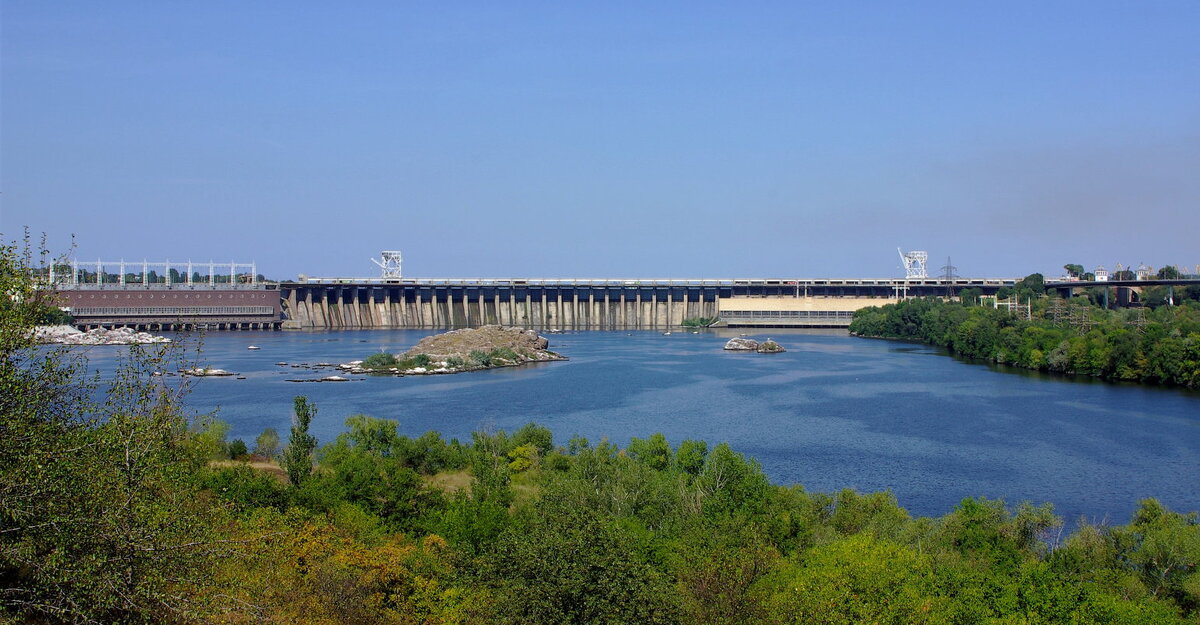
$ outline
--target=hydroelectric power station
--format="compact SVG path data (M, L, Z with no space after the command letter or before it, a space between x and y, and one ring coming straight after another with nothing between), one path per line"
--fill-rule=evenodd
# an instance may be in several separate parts
M279 284L285 317L283 328L306 329L386 328L445 328L500 324L560 330L670 329L689 319L706 319L714 326L819 327L846 327L857 309L887 304L906 297L943 296L967 288L977 288L987 295L1016 282L1011 279L931 279L917 280L889 279L391 279L308 278Z
M714 327L847 327L856 310L915 297L957 297L964 288L988 296L1017 283L1016 278L964 278L954 276L948 259L945 276L929 277L926 266L928 254L922 251L898 252L906 274L903 278L757 278L735 279L601 278L404 278L399 251L385 251L376 263L382 270L378 278L300 277L294 281L266 282L253 263L89 262L74 261L44 269L62 307L70 312L80 328L127 326L145 330L232 330L417 328L442 329L493 324L515 325L547 330L672 329L688 321ZM1137 279L1111 280L1100 281L1046 280L1046 288L1067 296L1084 288L1115 288L1116 301L1130 303L1143 287L1161 285L1173 288L1200 283L1194 275L1172 280L1138 275Z
M376 263L383 271L376 278L306 277L277 283L264 281L253 264L229 263L74 262L50 275L63 305L82 328L127 326L151 330L208 328L221 330L294 329L454 328L493 324L516 325L549 330L672 329L687 320L716 327L848 327L855 310L914 297L952 297L968 287L988 296L1016 281L1010 278L981 279L927 276L925 252L899 252L907 274L904 278L842 279L491 278L404 278L399 251L385 251Z
M380 278L302 277L297 281L278 284L285 318L281 327L296 329L397 328L445 328L500 324L555 330L671 329L690 319L717 327L848 327L855 310L911 297L956 295L964 288L975 288L988 295L1015 283L1014 279L931 278L926 274L926 252L899 252L907 273L903 279L727 279L603 278L406 278L402 276L400 251L385 251L375 263L383 269Z

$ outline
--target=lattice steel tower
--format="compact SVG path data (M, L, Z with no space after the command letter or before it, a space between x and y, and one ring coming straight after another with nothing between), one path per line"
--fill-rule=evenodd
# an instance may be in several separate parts
M899 254L905 267L906 275L906 279L924 279L928 277L927 268L928 255L926 251L917 251L903 252L900 248L896 248Z
M382 271L381 279L397 279L402 278L402 256L400 251L381 251L382 260L370 259L376 264L381 267Z

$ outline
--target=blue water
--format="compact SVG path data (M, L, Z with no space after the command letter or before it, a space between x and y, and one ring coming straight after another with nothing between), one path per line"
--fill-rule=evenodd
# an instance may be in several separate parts
M661 431L673 445L688 438L727 443L759 461L774 483L800 483L810 490L891 490L913 515L942 515L964 497L982 495L1009 501L1051 502L1070 525L1079 518L1125 522L1141 497L1156 497L1176 510L1200 510L1200 393L1003 372L989 366L958 361L935 349L903 343L854 338L844 332L772 330L754 337L772 336L788 348L785 354L765 355L724 352L721 346L736 332L583 332L549 336L552 348L571 358L567 361L447 376L357 377L352 382L301 384L285 380L333 374L276 365L277 360L290 363L347 362L381 350L402 352L428 333L424 331L213 333L203 338L202 361L246 377L197 379L187 401L194 412L213 412L231 424L231 436L249 442L267 426L287 435L292 397L304 393L320 407L312 430L323 443L337 436L347 416L360 413L399 420L401 433L414 436L432 429L465 440L477 428L513 430L532 420L549 427L560 445L574 435L625 443ZM121 348L94 348L90 355L94 366L104 370Z

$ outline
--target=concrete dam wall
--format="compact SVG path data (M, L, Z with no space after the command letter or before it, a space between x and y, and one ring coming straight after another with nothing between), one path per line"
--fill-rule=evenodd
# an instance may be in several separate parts
M718 317L718 288L654 287L605 288L589 287L474 287L365 285L341 286L296 284L282 287L285 328L315 329L416 328L438 329L498 324L562 330L666 329L679 326L685 318Z
M890 303L909 297L951 297L963 288L974 288L987 295L1016 282L1011 279L935 279L913 280L882 279L746 280L399 279L356 279L320 278L279 284L285 329L452 328L499 324L554 330L669 329L679 327L684 320L696 318L719 319L718 325L733 327L847 327L856 309Z

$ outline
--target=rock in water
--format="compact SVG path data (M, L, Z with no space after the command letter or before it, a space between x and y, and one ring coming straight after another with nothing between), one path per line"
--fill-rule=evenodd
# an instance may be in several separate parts
M224 369L205 367L197 367L195 368L180 370L180 373L184 375L199 377L227 377L237 375Z
M767 339L767 340L759 344L756 349L757 353L781 353L786 351L783 347L771 339Z
M491 325L478 328L455 330L421 339L406 355L426 354L435 361L444 360L453 357L468 357L473 351L486 352L497 349L510 349L518 353L525 352L534 353L546 351L549 339L539 336L534 330L496 325Z
M724 349L734 351L756 351L759 347L759 343L752 339L737 337L731 339L725 344Z

